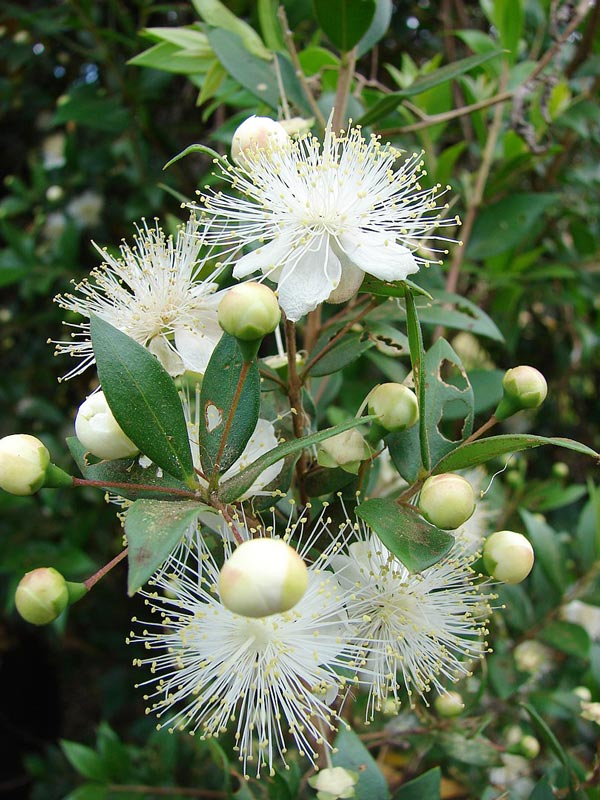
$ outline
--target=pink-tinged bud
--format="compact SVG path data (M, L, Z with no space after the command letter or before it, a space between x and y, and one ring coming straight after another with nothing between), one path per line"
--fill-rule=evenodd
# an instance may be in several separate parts
M250 281L235 286L228 290L221 301L218 308L218 321L225 332L243 341L249 342L262 339L266 335L274 331L281 319L281 311L275 293L268 287L263 284Z
M473 514L475 507L474 493L471 485L464 477L451 473L447 473L432 476L425 481L421 490L419 502L419 508L424 517L435 526L447 530L453 530L464 524Z
M261 538L247 541L238 546L224 564L219 576L218 587L221 600L224 606L234 613L249 617L257 618L285 612L294 607L304 595L308 584L308 571L305 563L296 551L281 539Z
M483 551L483 557L485 568L490 575L500 581L511 584L517 584L524 580L530 572L534 563L534 549L526 537L519 533L511 531L499 531L494 533L485 540Z
M403 384L393 383L384 383L374 388L368 397L368 406L369 414L376 415L378 424L389 432L405 430L415 424L419 417L418 401L414 392Z
M438 714L442 717L449 718L460 715L464 711L465 705L461 695L455 691L449 691L437 696L434 701L434 706Z
M23 619L35 625L45 625L55 620L69 604L69 594L67 583L62 575L53 568L38 568L26 574L21 580L17 588L15 596L15 603L17 610Z
M231 153L232 159L243 166L247 155L254 151L277 147L288 142L289 137L284 127L278 122L267 117L250 116L236 130L232 138Z
M115 459L133 457L139 453L139 449L125 434L114 417L103 392L99 391L90 396L79 408L75 422L75 428L76 436L84 447L94 455L102 459Z
M48 468L50 464L50 455L44 444L37 438L27 434L13 434L0 439L0 487L11 494L21 496L32 495L44 485Z
M503 380L504 395L495 412L495 416L499 419L505 419L517 412L524 409L531 409L539 407L544 401L547 395L547 383L541 372L530 366L523 365L508 370L505 374Z

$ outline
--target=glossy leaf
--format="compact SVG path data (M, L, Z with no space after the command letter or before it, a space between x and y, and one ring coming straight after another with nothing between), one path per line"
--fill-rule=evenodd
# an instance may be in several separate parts
M431 525L412 509L398 504L390 498L373 498L357 505L356 512L359 517L364 520L383 543L411 572L419 572L436 563L451 549L455 541L454 536Z
M369 27L358 43L357 48L357 57L359 58L373 48L375 44L381 40L389 29L393 11L393 4L392 0L376 0L376 5L375 12Z
M132 595L158 570L195 522L202 511L211 511L211 507L200 502L189 501L138 500L128 509L125 519L125 529L129 549L128 556L128 594Z
M215 162L217 162L227 166L227 162L215 151L210 147L200 144L191 144L182 151L167 162L163 168L165 170L173 164L190 154L195 153L200 153L209 157Z
M272 52L266 48L257 32L241 18L235 14L223 3L218 0L191 0L198 13L207 24L234 34L239 38L244 49L253 55L266 61L272 60L273 56Z
M491 318L481 309L469 300L459 295L438 290L433 293L432 302L427 304L421 303L419 307L419 318L422 323L436 325L441 325L448 328L467 331L474 334L483 336L502 343L504 338L501 332Z
M417 314L416 306L412 292L407 290L405 295L406 301L407 330L413 378L417 394L419 410L419 420L418 424L421 459L424 469L429 470L431 461L426 414L426 401L428 401L428 395L426 391L426 381L422 332Z
M355 786L355 792L353 796L356 800L389 800L389 791L387 782L377 763L355 732L348 728L342 727L335 738L334 749L331 755L331 762L334 767L342 767L358 774L359 778Z
M369 30L375 14L376 8L375 0L313 0L315 12L318 24L335 46L344 53L351 50Z
M561 595L564 591L568 582L568 576L563 549L561 547L555 532L545 521L542 517L521 509L520 514L526 527L528 536L532 543L535 554L537 569L541 569L548 580Z
M77 772L87 779L100 781L105 780L109 777L106 768L98 754L91 748L74 741L64 740L60 742L61 748L67 759Z
M500 764L500 755L489 740L481 736L475 736L468 738L457 732L447 732L440 735L437 740L439 744L448 756L466 764L487 767L491 767Z
M90 327L99 380L115 419L129 438L140 448L141 452L174 477L184 479L194 477L194 470L186 423L179 395L172 379L153 355L144 347L96 315L92 315Z
M343 337L321 358L310 368L309 374L316 378L336 372L356 360L365 352L375 345L374 341L360 333L350 332ZM311 360L321 351L332 337L328 335L318 341L310 355Z
M440 800L441 794L441 771L440 767L435 767L402 785L393 796L393 800Z
M178 45L166 41L162 41L130 59L127 63L134 66L156 69L177 74L201 74L207 72L214 58L211 47L207 47L207 51L181 49Z
M402 477L410 484L414 483L418 479L422 465L421 456L419 434L419 427L415 425L405 431L392 433L385 437L385 444L387 445L392 462Z

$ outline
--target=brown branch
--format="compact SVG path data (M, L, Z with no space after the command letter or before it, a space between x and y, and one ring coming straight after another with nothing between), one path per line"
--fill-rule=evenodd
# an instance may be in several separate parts
M332 121L332 130L336 133L340 131L344 125L348 98L356 64L357 52L356 47L342 55L338 76Z
M183 497L190 499L199 499L198 492L148 484L139 484L123 482L114 482L98 480L91 480L72 477L72 483L73 487L94 487L106 489L122 489L154 492Z
M128 547L127 547L122 551L103 567L85 581L83 582L88 591L100 580L128 555Z
M296 330L294 322L285 318L285 328L286 349L288 357L288 395L291 409L294 434L298 440L304 437L304 412L302 400L302 381L297 371L296 357L297 353L296 342ZM304 477L307 470L307 461L306 452L302 450L296 468L296 472L301 502L306 505L308 498L304 482Z

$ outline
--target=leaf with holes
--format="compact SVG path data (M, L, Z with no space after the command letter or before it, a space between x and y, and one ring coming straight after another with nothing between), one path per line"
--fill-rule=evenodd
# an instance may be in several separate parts
M432 292L433 296L431 303L419 305L419 317L422 323L426 324L441 325L447 328L467 331L476 335L480 335L500 342L504 342L504 337L492 319L483 311L468 299L452 293L438 290Z
M412 572L419 572L436 563L451 549L455 541L454 536L428 523L413 509L399 505L391 498L373 498L358 505L356 509L357 515L366 522L387 548Z
M340 370L357 359L364 353L375 345L375 341L371 340L361 333L355 332L350 332L333 345L329 351L315 362L308 371L313 377L320 377ZM311 361L326 347L332 336L326 335L316 343L315 347L311 354Z

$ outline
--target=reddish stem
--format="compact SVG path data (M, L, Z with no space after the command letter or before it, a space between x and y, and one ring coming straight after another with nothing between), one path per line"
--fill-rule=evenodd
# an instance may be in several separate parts
M119 553L119 554L93 575L85 581L83 582L88 591L111 570L126 557L129 548L127 547Z

